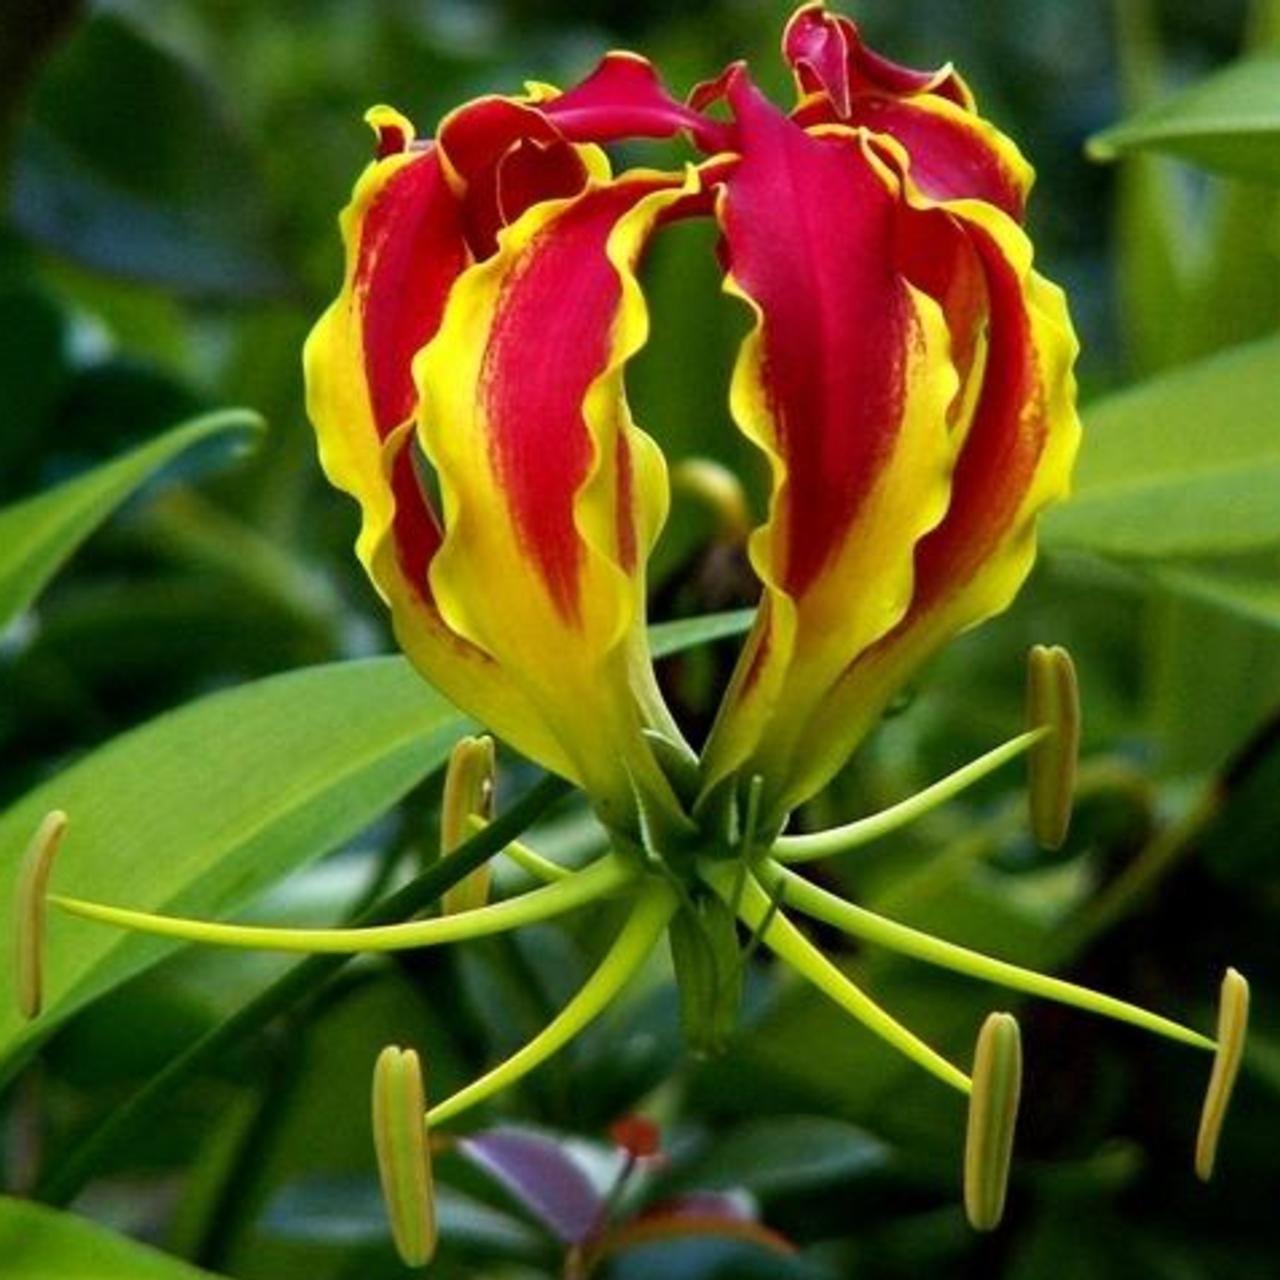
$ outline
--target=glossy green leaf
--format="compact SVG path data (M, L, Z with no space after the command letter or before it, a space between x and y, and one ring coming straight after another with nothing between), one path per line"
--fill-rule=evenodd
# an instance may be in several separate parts
M1232 65L1195 84L1183 92L1092 137L1087 147L1092 158L1107 161L1134 150L1157 150L1176 155L1217 172L1280 183L1280 57L1254 57Z
M657 624L650 629L650 648L656 659L718 640L744 634L750 625L754 614L754 610L736 610Z
M261 431L261 420L249 410L233 409L195 419L111 462L22 502L0 509L0 628L26 609L66 559L90 533L145 482L167 466L201 446L241 446Z
M36 1204L6 1197L0 1199L0 1271L6 1280L210 1280L213 1273L197 1269L156 1250L116 1234L85 1219Z
M1085 411L1085 433L1071 501L1047 514L1043 527L1045 546L1086 550L1122 557L1154 557L1232 554L1280 543L1280 336L1271 336L1181 368L1096 403Z
M70 826L52 882L69 893L150 909L222 916L293 869L356 834L440 764L468 722L397 658L383 658L303 669L210 696L158 719L109 743L27 795L0 818L0 920L11 916L16 860L43 813L60 806L70 814ZM10 969L0 970L0 1061L80 1007L172 950L172 946L54 916L49 923L45 1012L35 1024L22 1024L14 1004Z

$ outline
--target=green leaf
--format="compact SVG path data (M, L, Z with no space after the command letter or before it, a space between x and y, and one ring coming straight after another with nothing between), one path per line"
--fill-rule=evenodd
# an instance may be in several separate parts
M204 76L118 14L98 12L82 25L50 61L34 90L28 120L16 147L11 214L22 231L40 243L99 271L171 286L197 295L238 298L280 295L291 287L271 241L266 201L249 146L219 94L220 80Z
M1280 543L1280 336L1274 335L1184 367L1096 403L1085 412L1085 433L1071 501L1047 514L1042 528L1046 546L1087 550L1119 557L1159 557L1234 554Z
M197 1269L79 1217L25 1201L0 1197L0 1252L5 1280L209 1280L213 1273Z
M11 919L17 858L45 813L59 807L70 815L70 829L53 878L60 891L149 910L221 917L294 869L359 832L441 764L469 722L419 677L402 657L386 657L312 667L245 685L189 704L114 740L23 797L0 818L0 919ZM174 950L174 945L56 916L50 919L45 1010L36 1024L22 1024L15 1009L12 969L0 970L0 1062L12 1066L23 1049L77 1009ZM670 652L745 629L747 618L739 612L686 620L654 629L654 649Z
M442 763L468 722L397 657L305 668L207 697L116 739L31 792L0 818L0 919L11 919L16 861L44 813L60 807L70 814L69 831L53 878L65 892L160 911L221 917L296 867L355 835ZM55 916L49 922L45 1011L33 1025L21 1023L13 1000L11 967L0 970L0 1061L8 1060L71 1013L173 950L173 946Z
M654 658L662 658L684 650L745 633L751 625L755 611L748 609L711 614L654 625L650 630L650 648Z
M707 1190L743 1187L763 1197L790 1195L853 1180L883 1170L889 1158L888 1146L868 1132L842 1121L818 1115L765 1116L734 1128L679 1174L679 1188L687 1190Z
M115 460L55 488L0 511L0 629L26 608L72 552L96 527L147 480L186 453L209 443L242 445L262 431L261 420L249 410L235 409L207 415L189 422Z
M1133 150L1156 150L1173 154L1215 171L1275 183L1280 182L1280 57L1268 56L1242 60L1197 83L1185 91L1092 137L1086 146L1092 158L1107 162Z
M1192 561L1159 567L1154 574L1156 581L1169 591L1201 601L1246 619L1280 630L1280 561L1272 557L1240 557L1216 561Z

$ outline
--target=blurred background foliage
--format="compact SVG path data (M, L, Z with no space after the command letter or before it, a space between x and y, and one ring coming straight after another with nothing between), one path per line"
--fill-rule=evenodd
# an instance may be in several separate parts
M671 1158L639 1191L740 1188L800 1251L787 1263L744 1244L651 1245L612 1263L616 1276L1260 1277L1275 1272L1280 1020L1268 995L1280 974L1280 578L1280 175L1243 144L1184 144L1181 160L1117 133L1112 167L1088 160L1084 140L1244 55L1276 58L1280 4L1178 0L862 0L848 6L875 48L916 66L952 59L1038 168L1029 221L1042 271L1066 285L1083 342L1080 370L1089 434L1079 500L1046 527L1046 552L1016 608L950 649L803 821L815 827L890 802L1015 730L1028 643L1067 643L1082 673L1088 729L1078 819L1064 851L1041 854L1025 835L1018 779L1006 775L895 839L823 870L832 882L891 915L1025 963L1046 964L1208 1028L1220 969L1234 962L1258 990L1255 1033L1215 1184L1194 1183L1189 1151L1207 1064L1196 1055L1041 1004L1024 1007L1028 1083L1010 1213L998 1234L978 1239L965 1227L958 1192L959 1102L762 963L752 975L747 1020L726 1055L705 1063L681 1056L671 989L663 973L503 1105L514 1117L595 1142L618 1114L643 1106L665 1123ZM649 54L679 91L743 54L774 93L788 94L776 47L787 0L379 0L6 1L0 16L0 536L19 537L5 506L72 479L204 411L243 403L267 418L201 426L82 495L82 531L141 488L29 609L55 562L12 589L16 616L0 635L0 806L14 805L4 833L20 840L31 790L119 734L193 698L306 666L389 651L383 618L351 555L354 509L322 483L303 409L299 347L341 274L335 217L370 149L363 109L390 101L428 130L452 104L534 78L568 83L618 43ZM365 1110L372 1057L388 1039L424 1047L438 1094L516 1045L568 996L604 936L598 919L450 953L361 965L177 1092L101 1166L76 1206L83 1214L230 1277L331 1280L399 1275L376 1197ZM181 791L162 838L212 842L205 905L253 903L258 918L340 918L361 895L429 855L441 752L461 727L387 670L359 770L335 784L366 691L325 692L330 718L311 719L322 684L273 685L260 706L193 721L77 785L114 788L142 818L112 837L141 885L166 852L145 805ZM283 967L276 959L140 950L42 1046L0 1027L7 1191L21 1194L196 1035L226 1017ZM672 457L712 456L759 483L759 465L729 423L724 390L744 319L721 294L706 229L677 227L647 261L654 337L628 377L637 415ZM441 1276L556 1275L559 1251L510 1197L450 1159ZM750 578L694 501L679 495L655 565L655 621L749 604ZM982 1014L1005 996L828 938L823 941L942 1049L965 1055ZM216 797L287 793L296 759L311 754L319 807L300 804L231 865L217 827ZM735 648L725 641L667 662L662 677L686 720L704 723ZM152 1264L48 1227L67 1276L146 1276ZM571 802L536 834L543 846L582 857L597 836ZM529 779L509 760L504 796Z

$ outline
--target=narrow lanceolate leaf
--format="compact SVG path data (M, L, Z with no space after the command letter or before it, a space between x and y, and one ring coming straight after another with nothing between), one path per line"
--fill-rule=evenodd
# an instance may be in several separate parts
M145 483L183 456L202 448L227 448L234 453L256 438L262 429L261 419L249 410L233 409L195 419L113 461L25 501L0 509L0 629L27 608L65 561L94 529Z
M1032 746L1028 758L1030 819L1033 836L1043 848L1053 850L1062 847L1071 821L1081 730L1081 708L1076 672L1068 651L1060 647L1034 646L1029 654L1027 698L1028 730L1047 729L1048 734Z
M216 1280L212 1274L119 1235L77 1215L56 1211L33 1202L0 1197L0 1252L5 1280L156 1280Z
M1249 986L1247 981L1235 968L1229 968L1223 980L1221 991L1216 1054L1206 1095L1196 1144L1195 1163L1197 1175L1205 1182L1212 1177L1219 1140L1242 1057L1247 1033L1249 1009Z
M1189 365L1092 404L1085 412L1087 427L1071 501L1048 515L1043 529L1048 546L1129 558L1162 559L1173 556L1206 556L1240 553L1280 544L1280 337L1269 336Z
M25 796L0 817L0 918L13 919L19 859L33 831L49 811L60 807L70 815L69 833L52 880L57 891L149 910L219 917L305 862L351 838L438 766L468 723L399 660L383 659L305 669L208 697L117 738ZM20 1050L87 1002L163 957L174 944L137 938L66 917L48 920L45 960L45 1012L34 1024L19 1019L9 966L0 970L0 1071L14 1066Z
M323 666L274 677L190 704L111 742L20 799L0 817L0 918L14 919L22 852L47 813L61 806L70 816L70 836L53 880L57 891L147 909L219 918L295 868L355 835L439 766L470 723L430 689L403 659L396 657ZM133 937L63 917L48 924L42 1017L30 1025L19 1016L14 970L0 965L0 1080L18 1066L24 1049L88 1002L162 958L176 943ZM740 633L746 621L738 614L679 622L656 630L656 648L671 653L718 636Z
M973 1070L964 1165L964 1194L966 1213L975 1230L993 1230L999 1223L1004 1210L1021 1087L1022 1063L1020 1034L1017 1020L1007 1013L992 1013L985 1022L978 1037Z
M425 1267L435 1252L437 1237L434 1185L426 1120L426 1099L421 1065L417 1052L387 1045L376 1060L372 1093L372 1124L380 1181L394 1239L402 1260L410 1267Z
M1272 55L1249 58L1218 71L1175 96L1113 126L1090 139L1087 150L1094 159L1108 161L1132 151L1155 150L1182 157L1198 165L1222 173L1270 183L1280 183L1280 57Z

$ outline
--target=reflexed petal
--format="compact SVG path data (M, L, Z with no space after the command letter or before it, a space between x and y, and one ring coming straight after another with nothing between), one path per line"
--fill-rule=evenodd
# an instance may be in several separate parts
M797 736L848 662L898 623L911 600L914 546L944 515L956 443L947 415L959 385L940 304L907 281L894 262L905 209L900 179L863 137L844 129L813 137L768 104L740 74L728 86L741 137L742 160L726 179L720 211L730 274L726 285L756 311L757 326L744 342L734 374L730 401L736 421L769 457L774 479L769 519L751 538L751 559L766 588L765 599L707 751L707 786L740 765L766 776L770 809Z
M415 665L450 698L549 767L567 773L569 763L523 699L482 652L451 632L441 617L429 585L428 568L441 543L441 527L416 475L410 444L416 397L411 368L414 355L436 332L450 290L469 261L457 201L446 183L434 148L409 149L406 123L381 109L371 115L385 156L366 169L341 220L347 259L343 290L310 334L304 354L309 414L318 433L321 463L330 481L359 502L362 520L356 552L389 607L398 640Z
M1034 174L1014 143L976 113L973 98L964 82L949 65L931 73L898 66L868 49L850 19L827 13L820 4L805 6L794 15L783 38L784 53L792 66L802 99L794 115L806 127L830 123L863 126L897 139L910 157L912 178L921 191L934 199L981 198L1020 220Z
M539 204L502 233L495 256L468 269L453 291L439 333L416 361L422 445L440 477L447 533L430 571L432 586L450 626L510 672L574 761L575 774L597 794L617 794L626 767L643 768L649 752L639 747L640 717L627 669L643 648L644 561L666 514L666 470L655 444L632 423L623 393L622 368L647 334L647 313L633 270L656 221L690 190L671 175L642 173L592 187L572 200Z
M601 143L626 138L666 138L684 130L703 151L713 152L730 148L734 136L730 126L703 116L694 105L684 105L670 95L652 65L644 58L629 52L613 52L606 55L593 73L576 87L542 102L542 109L569 140Z
M515 98L493 96L473 100L449 114L441 123L438 134L441 167L459 201L464 238L477 259L489 257L496 250L498 232L535 204L545 200L569 197L582 191L590 178L608 179L609 161L595 147L574 147L536 104Z

